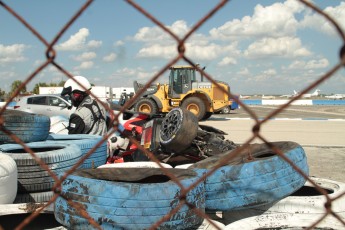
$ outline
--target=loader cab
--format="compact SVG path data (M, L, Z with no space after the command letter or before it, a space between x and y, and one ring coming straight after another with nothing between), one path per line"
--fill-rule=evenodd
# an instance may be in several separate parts
M182 96L179 95L183 94L185 94L188 92L192 89L192 82L193 82L197 81L195 72L195 68L188 66L180 66L176 67L171 67L170 69L169 82L170 87L169 88L169 97L178 99Z

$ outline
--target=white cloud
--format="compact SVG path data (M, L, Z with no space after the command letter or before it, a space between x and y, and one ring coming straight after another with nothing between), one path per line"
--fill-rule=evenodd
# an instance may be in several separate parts
M234 57L224 57L218 64L218 66L225 66L238 64L237 63L236 59L232 58Z
M74 70L89 69L93 67L94 63L91 61L86 61L84 62L83 62L78 66L74 68Z
M142 42L151 43L155 43L159 42L159 43L163 42L165 43L168 41L173 42L173 38L171 35L164 31L160 28L156 26L157 27L144 27L140 29L139 29L138 33L135 34L134 39L134 40ZM170 26L165 26L180 38L184 36L190 29L187 25L185 21L181 20L179 20L175 22Z
M72 35L71 35L69 39L63 43L57 46L57 49L62 50L78 50L82 49L85 45L86 39L89 35L89 30L86 28L81 28L76 34Z
M327 34L335 35L336 33L335 27L328 22L324 17L317 13L313 12L308 14L307 14L302 21L301 24L304 27L309 27L315 29L324 33ZM344 31L345 29L345 2L341 1L338 7L334 7L328 6L330 7L325 8L324 12L326 13L334 19L340 26Z
M137 57L141 57L160 58L171 59L174 55L178 55L177 54L176 46L171 45L169 46L165 46L157 44L153 44L155 45L148 46L141 49L139 51L137 55Z
M114 46L122 46L126 44L121 40L117 41L114 43Z
M327 59L323 58L324 59L316 60L311 60L307 62L303 61L295 61L290 64L290 65L286 68L291 70L304 69L316 69L325 68L329 66L329 62Z
M254 36L261 37L272 37L291 36L295 35L298 23L294 16L294 14L299 12L303 9L303 5L294 0L289 0L282 3L275 3L269 6L265 7L261 5L258 5L255 7L253 16L244 16L241 20L237 19L232 20L217 28L212 29L210 32L211 36L216 39L226 39L224 40L233 39L239 37L243 37L250 38Z
M273 76L277 74L276 70L271 68L271 69L264 70L263 73L265 75L269 76Z
M309 61L306 63L306 67L304 68L309 69L314 69L325 68L329 66L329 61L327 59L323 58L324 59L317 60L313 60Z
M152 71L143 70L145 69L139 67L134 69L130 68L125 68L117 70L116 72L112 74L111 78L112 80L117 79L128 86L132 86L133 85L133 81L131 80L138 80L143 81L139 83L144 83L152 77L153 77L156 72L158 72L154 70Z
M89 60L93 59L97 57L97 54L94 52L85 52L77 56L74 56L73 59L77 61L82 61Z
M307 49L302 47L301 42L299 38L289 37L283 37L278 39L272 38L264 38L257 41L251 44L244 53L247 58L266 58L283 57L288 58L308 56L312 53Z
M0 78L3 79L14 79L12 78L16 77L16 73L12 71L6 71L4 72L0 72ZM4 89L1 87L0 87L0 88Z
M251 74L248 68L244 67L246 68L244 68L237 72L237 74L244 76L249 76Z
M58 47L55 47L59 50L69 51L73 51L82 50L88 48L96 48L102 45L102 42L100 41L92 40L87 43L87 38L90 34L88 29L86 28L82 28L75 34L70 36L70 38L66 41L56 46Z
M114 53L110 53L110 54L104 57L103 56L103 61L107 62L111 62L115 60L117 57L118 56Z
M0 64L14 62L18 62L26 60L25 59L23 53L25 49L29 48L30 47L23 44L15 44L7 46L0 44Z
M100 47L102 45L102 41L91 40L91 42L90 40L87 44L87 48L91 48L91 49Z
M170 59L175 56L178 55L177 46L178 45L174 39L164 31L157 27L145 27L140 29L134 37L134 41L145 42L144 47L139 50L136 57L145 58L159 58ZM201 60L210 60L217 57L219 53L226 49L220 45L216 44L210 44L208 38L200 34L195 33L185 42L186 54L188 57L197 58ZM181 20L174 22L171 26L167 26L170 30L180 38L184 36L190 29L185 21Z

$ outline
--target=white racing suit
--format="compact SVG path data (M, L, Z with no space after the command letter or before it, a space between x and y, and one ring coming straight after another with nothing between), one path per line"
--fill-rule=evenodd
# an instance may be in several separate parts
M107 130L106 117L106 111L104 107L99 103L95 100L93 100L90 96L86 96L77 108L75 112L70 116L69 122L69 126L68 128L69 134L87 134L98 135L102 136L102 135L106 134Z

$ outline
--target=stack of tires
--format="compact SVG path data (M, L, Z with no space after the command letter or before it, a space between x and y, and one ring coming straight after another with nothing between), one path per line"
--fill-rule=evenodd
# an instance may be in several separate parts
M0 131L0 155L10 157L15 163L16 167L12 167L7 161L0 161L1 167L10 167L11 171L10 170L2 176L8 178L7 174L11 175L11 179L0 179L0 188L6 188L11 189L11 193L0 191L0 196L4 194L15 194L14 199L7 199L2 203L13 203L44 202L49 201L53 194L52 188L59 176L63 174L75 165L80 159L85 154L102 138L98 136L71 136L67 139L66 135L59 136L58 134L49 134L50 126L50 118L43 115L32 114L20 111L10 110L6 110L2 116L4 120L2 128ZM85 168L100 165L106 163L107 151L106 143L104 143L88 158L84 162L81 166ZM49 173L46 168L42 168L37 161L44 162L47 166L57 177ZM17 138L24 142L28 149L17 143ZM35 152L36 160L31 153ZM13 184L17 185L15 188Z

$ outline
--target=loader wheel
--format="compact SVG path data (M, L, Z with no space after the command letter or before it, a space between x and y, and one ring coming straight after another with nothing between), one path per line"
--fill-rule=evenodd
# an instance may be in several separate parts
M199 98L197 97L190 97L183 101L182 106L184 108L188 110L194 114L198 119L199 121L203 119L206 113L206 110L204 102Z
M135 111L150 114L157 114L158 112L158 107L156 103L151 99L147 98L142 98L136 103L135 107Z
M202 119L202 120L206 120L211 117L213 113L211 112L206 112L203 118Z

